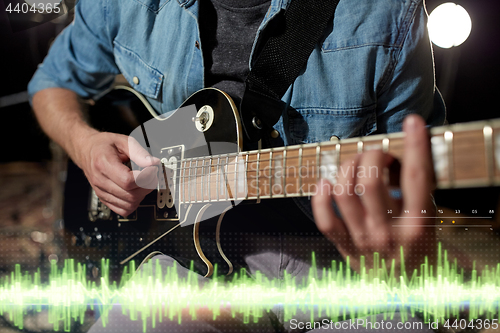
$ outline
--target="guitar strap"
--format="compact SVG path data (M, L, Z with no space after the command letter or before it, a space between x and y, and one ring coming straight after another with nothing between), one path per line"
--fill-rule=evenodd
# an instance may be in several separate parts
M283 13L278 14L264 31L267 36L261 49L257 44L256 49L258 56L245 82L245 91L240 106L240 111L246 138L251 142L257 142L264 134L269 132L279 119L287 105L281 99L287 90L305 66L310 55L323 35L329 23L333 21L334 14L339 0L292 0L287 10Z

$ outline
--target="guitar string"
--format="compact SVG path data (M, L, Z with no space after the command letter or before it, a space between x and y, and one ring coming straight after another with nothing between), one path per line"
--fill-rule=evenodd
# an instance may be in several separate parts
M277 161L284 160L287 151L286 161L298 160L318 157L318 150L313 154L299 154L296 156L291 156L289 152L300 151L303 147L297 147L291 148L285 147L284 149L272 150L277 156L267 159L260 159L260 154L267 154L271 157L271 151L262 152L258 151L255 153L251 152L235 153L197 157L180 160L178 163L179 167L175 168L177 172L175 179L180 183L178 187L187 188L187 192L191 192L191 187L194 187L194 193L198 192L198 184L208 184L208 188L225 184L225 195L227 196L228 187L231 188L231 183L233 183L239 194L239 185L237 181L238 175L242 173L248 177L250 174L255 172L259 179L263 178L259 174L263 173L265 178L281 178L286 179L287 176L294 179L304 179L310 177L302 177L300 169L298 178L295 171L290 177L289 169L300 168L298 169L306 168L308 175L310 170L314 175L317 171L318 166L312 161L307 161L307 166L302 163L285 168L272 166L272 161ZM248 161L246 165L234 162L240 157L245 157L258 155L257 159L253 161ZM460 147L454 147L453 157L458 158L468 157L470 155L461 153ZM334 144L321 146L325 151L333 151ZM218 177L222 173L226 177L219 177L225 182L213 181L214 176ZM219 162L222 158L229 162L213 163L214 159L217 158ZM284 176L276 177L277 171L281 171ZM480 147L486 149L483 144L476 144L475 147ZM267 166L261 167L261 163L269 162ZM284 180L283 185L294 184ZM244 166L244 170L239 170L237 166ZM195 177L190 176L194 168ZM248 162L254 167L248 169ZM203 161L203 165L199 166L198 161ZM197 161L196 166L191 166L194 161ZM198 175L198 169L201 169L201 175ZM264 188L271 186L265 183ZM490 159L494 156L486 155ZM190 166L186 167L189 160ZM256 163L259 168L254 168ZM230 179L232 174L234 174L233 179ZM340 153L336 156L340 159ZM268 175L265 174L268 169L269 171ZM351 144L357 146L356 142ZM320 168L326 166L321 164ZM486 176L477 178L488 178ZM204 196L202 190L200 195ZM394 146L394 139L391 146ZM496 152L495 147L491 148ZM329 166L335 163L328 163ZM257 180L257 177L250 177ZM357 141L361 143L367 141ZM211 171L205 173L207 169ZM210 162L206 165L205 166L205 162ZM324 148L333 148L326 150ZM189 169L189 175L186 174ZM315 147L310 148L315 150Z
M313 192L308 191L304 191L303 187L308 188L315 185L317 180L315 175L316 171L315 167L308 169L312 176L303 176L287 173L287 177L285 182L284 171L282 176L260 176L259 186L248 187L248 184L257 181L257 177L249 176L249 171L237 172L246 176L245 184L238 183L236 178L231 178L227 177L234 173L233 170L226 172L216 172L194 178L180 176L176 177L180 182L177 188L183 192L184 203L201 201L192 198L194 194L199 195L202 201L228 201L232 199L237 199L256 198L269 195L276 196L283 195L284 193L296 195L307 196ZM222 192L216 199L212 193L207 193L201 190L201 184L206 184L208 189L218 188ZM473 178L475 181L488 180L487 174ZM455 180L457 187L460 181L466 181L469 179L463 179L459 180ZM221 181L214 180L213 177L218 177L224 175L225 177L219 177ZM302 179L302 188L299 184L300 179ZM234 195L228 193L233 191ZM268 180L270 181L262 181L262 179ZM497 175L494 179L498 179Z
M232 169L226 172L230 173L253 172L259 172L267 170L285 169L285 168L270 167L269 165L265 166L260 166L258 169L254 168L238 171L232 166L245 166L243 161L240 163L231 162L227 163L214 163L202 166L196 166L178 167L174 169L166 167L168 169L186 173L189 171L194 171L206 169L214 169L221 170L227 167L232 167ZM316 167L315 161L311 161L307 161L308 163L299 165L288 165L286 169L300 168L302 167L311 168ZM186 165L188 162L197 161L208 161L210 157L204 157L202 158L195 158L182 160L178 163ZM269 159L260 159L259 163L283 160L283 156L277 156L277 158ZM453 155L455 159L460 158L466 158L470 157L470 154L464 154L454 153ZM289 161L295 159L300 159L300 156L287 156L285 160ZM192 174L183 176L176 176L177 179L184 178L193 178ZM313 155L303 155L302 158L316 157L317 153ZM254 165L258 163L256 159L253 161L248 161L248 164ZM205 174L202 176L197 174L196 178L205 177L209 175ZM217 171L209 173L216 175ZM309 162L312 162L312 165L308 166ZM335 163L329 163L325 165L331 165ZM238 155L239 158L245 155ZM211 157L217 157L219 155L215 155ZM323 164L319 167L325 166ZM445 159L444 155L442 158Z
M186 170L207 167L228 166L241 165L233 162L237 157L242 157L246 155L252 156L256 156L258 153L245 153L237 153L206 156L189 158L181 160L176 163L185 164L191 161L199 161L208 160L211 158L216 158L220 157L224 158L231 157L235 157L230 163L213 163L204 166L184 167L179 167L175 170ZM459 147L455 145L453 155L456 157L466 157L471 156L466 152L461 152ZM292 149L286 149L287 153L286 160L299 159L301 155L294 156L290 156L290 152L299 151L301 148L294 148ZM281 154L272 159L259 159L260 163L265 162L275 161L283 158L283 154ZM335 147L326 146L322 146L322 152L328 152L330 151L335 152ZM302 154L302 158L313 158L317 157L317 152L312 154ZM273 150L273 154L283 153L286 150ZM485 146L482 144L475 144L471 149ZM351 154L357 154L357 147L353 147ZM261 155L269 154L271 152L260 152ZM253 161L248 161L248 163L257 163L257 159ZM348 152L341 152L345 155ZM317 149L314 147L309 147L312 149ZM328 150L324 148L333 148ZM352 144L356 146L356 143ZM471 146L469 143L467 146Z

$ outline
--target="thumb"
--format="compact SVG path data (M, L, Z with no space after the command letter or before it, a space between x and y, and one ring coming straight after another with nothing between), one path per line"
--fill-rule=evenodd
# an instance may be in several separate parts
M128 136L122 136L122 140L117 140L116 145L117 149L128 157L132 161L140 167L144 168L149 166L158 165L160 164L160 160L149 153L134 137Z
M158 184L158 167L153 166L149 166L140 171L138 170L134 170L133 173L136 184L140 187L144 189L156 189Z

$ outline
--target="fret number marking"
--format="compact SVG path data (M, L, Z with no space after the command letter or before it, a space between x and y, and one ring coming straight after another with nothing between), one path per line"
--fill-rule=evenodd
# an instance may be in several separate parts
M447 179L449 166L448 163L448 149L443 136L435 136L431 138L432 148L432 154L436 176L437 179Z
M332 184L336 184L337 181L338 171L337 167L338 163L337 158L337 154L336 150L330 150L326 151L324 149L321 153L321 161L320 170L321 178L326 179Z

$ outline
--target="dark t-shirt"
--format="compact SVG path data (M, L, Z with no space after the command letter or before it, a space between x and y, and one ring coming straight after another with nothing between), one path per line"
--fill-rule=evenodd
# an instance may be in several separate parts
M205 71L205 87L215 87L224 91L232 97L238 106L244 90L244 82L249 72L249 60L256 33L270 5L271 0L200 0L200 13L199 18L201 41Z

